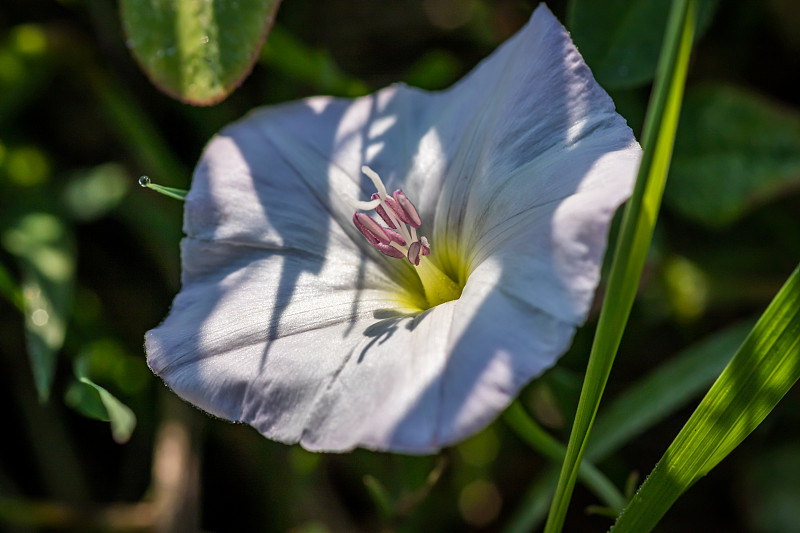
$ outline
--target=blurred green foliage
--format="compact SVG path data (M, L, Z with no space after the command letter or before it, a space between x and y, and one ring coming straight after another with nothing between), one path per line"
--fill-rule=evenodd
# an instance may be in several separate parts
M529 448L503 420L437 457L409 457L360 451L345 455L318 455L267 441L247 427L214 420L176 401L145 365L142 334L164 317L180 281L181 204L135 186L141 174L169 187L188 188L191 169L210 135L251 108L322 93L351 97L399 80L429 89L442 89L459 78L525 22L536 3L501 0L400 0L379 3L348 0L285 0L278 12L272 35L260 52L253 36L269 25L257 16L239 41L217 41L256 61L253 71L225 101L205 109L183 105L157 90L133 59L118 11L136 3L101 0L31 0L3 4L0 10L0 395L7 406L7 431L0 466L0 529L49 530L175 530L324 532L385 531L528 531L542 519L554 484L552 461ZM706 29L696 41L665 205L628 328L586 456L621 490L633 472L649 472L688 417L687 406L700 397L730 357L747 329L738 320L761 314L796 265L800 254L797 74L800 70L800 4L791 0L708 2ZM800 455L800 416L794 389L752 436L664 517L662 531L786 532L796 530L792 504L800 490L794 457ZM548 5L568 26L587 62L639 135L668 3L619 0L609 3L555 1ZM555 439L566 442L594 328L592 323L577 333L573 348L554 369L524 391L519 402ZM579 484L565 531L604 531L611 519L582 512L600 501ZM236 86L249 69L242 58L204 73L206 88ZM155 66L168 78L194 69L166 64L170 43L154 41L134 54L163 57ZM228 36L228 18L216 29ZM219 100L206 93L197 100Z
M594 75L606 88L621 89L637 87L647 84L653 79L664 36L671 0L614 0L603 2L588 0L571 0L568 5L567 22L576 44L593 70ZM697 34L701 35L709 27L719 0L698 0Z
M727 225L736 221L747 211L789 191L800 189L800 115L795 110L777 105L763 96L725 85L699 86L688 97L684 107L684 117L675 156L670 193L667 201L684 216L713 227Z

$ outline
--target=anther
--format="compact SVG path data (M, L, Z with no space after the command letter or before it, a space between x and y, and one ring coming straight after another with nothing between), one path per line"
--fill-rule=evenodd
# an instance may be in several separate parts
M409 246L407 256L408 261L415 266L418 266L420 262L420 258L421 246L419 241L415 241Z
M420 252L422 256L426 256L430 255L430 245L426 237L422 236L419 241L421 245L421 252Z
M372 244L380 243L388 245L390 244L392 239L387 235L382 227L366 214L355 212L353 219L354 224L369 242Z
M391 229L396 229L397 227L395 223L381 204L379 203L374 209L378 214ZM390 197L386 197L385 201L390 210L392 210L396 220L400 218L389 201L396 205L396 202ZM376 200L381 201L379 193L375 192L371 197L372 201Z
M370 202L360 202L354 203L354 208L362 210L374 210L388 227L381 226L375 219L363 213L356 212L353 217L353 223L366 239L371 244L382 253L390 257L401 258L406 257L411 264L416 266L420 265L421 257L430 255L430 245L426 237L417 238L416 228L421 225L421 218L412 203L401 190L395 191L392 196L388 195L384 185L379 176L367 166L363 166L362 171L373 183L378 191L372 195Z
M395 242L402 246L406 246L407 242L400 233L392 229L386 228L382 228L387 237L393 242Z
M376 249L385 255L395 258L399 259L405 257L403 251L390 245L386 245L381 243L377 243L373 245Z
M393 194L393 198L402 209L401 210L405 216L400 218L405 222L415 228L419 227L421 224L421 219L417 211L412 203L405 195L402 190L398 189Z

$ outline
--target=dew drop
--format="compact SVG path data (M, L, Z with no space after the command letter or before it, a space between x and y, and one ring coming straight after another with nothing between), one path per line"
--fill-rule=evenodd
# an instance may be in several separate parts
M151 182L149 177L147 176L141 176L139 179L139 185L142 187L149 187L149 186Z

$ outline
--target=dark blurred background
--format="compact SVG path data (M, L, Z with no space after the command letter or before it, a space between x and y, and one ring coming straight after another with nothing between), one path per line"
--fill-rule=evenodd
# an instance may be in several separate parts
M6 406L0 465L0 529L11 531L290 531L298 533L397 531L524 531L540 524L533 515L535 487L554 466L529 448L501 419L477 436L434 457L409 457L360 451L343 455L320 455L268 441L248 427L215 420L178 401L146 367L142 335L161 321L179 287L182 204L136 186L140 174L166 186L186 188L204 144L219 128L253 108L316 94L360 95L399 80L434 91L451 85L524 24L537 3L513 0L393 0L373 3L350 0L283 0L274 29L252 73L228 99L213 107L191 107L158 92L129 54L116 2L104 0L5 0L0 8L0 345L0 405ZM676 354L761 313L800 258L800 90L800 3L792 0L723 0L709 3L691 65L683 114L665 202L639 295L601 409ZM677 503L657 529L664 532L800 532L800 412L796 388L745 443ZM548 6L571 31L582 53L638 136L641 129L653 72L636 80L602 44L608 19L592 19L590 1L548 2ZM559 366L524 390L521 402L548 431L566 443L594 328L591 319ZM620 488L634 474L646 475L680 429L705 389L701 388L597 463ZM612 519L584 511L599 501L579 484L564 531L605 531ZM132 435L111 434L99 392L79 379L86 377L129 407L137 419ZM48 342L58 346L63 335L48 401L39 402L28 353L48 354ZM48 298L47 316L21 312L22 302L40 297ZM660 36L665 18L643 18L640 33ZM632 39L615 43L623 59L644 45ZM31 340L37 321L43 320L53 338ZM726 344L716 369L733 353ZM608 2L609 14L626 2Z

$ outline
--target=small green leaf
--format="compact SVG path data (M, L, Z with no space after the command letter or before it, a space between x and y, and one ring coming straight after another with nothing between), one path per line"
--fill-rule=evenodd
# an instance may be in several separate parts
M60 219L50 214L38 212L25 215L15 221L2 235L2 245L20 261L23 279L22 285L25 313L26 343L39 400L43 402L48 399L55 373L57 354L63 344L74 282L75 268L75 255L70 232Z
M700 88L688 93L676 143L673 170L665 199L668 205L686 217L711 227L721 227L736 221L754 207L790 190L800 190L800 114L781 107L755 94L731 87L715 85Z
M592 0L571 0L568 6L567 20L574 41L599 82L607 88L630 88L646 84L653 79L662 43L671 0L611 0L600 2ZM711 21L716 5L716 0L698 0L698 33Z
M170 96L194 105L211 105L222 100L235 89L250 72L268 32L280 0L122 0L120 6L124 28L128 37L127 43L134 56L153 83Z
M85 417L105 422L109 421L108 413L96 389L85 384L79 381L72 381L69 385L65 393L64 398L65 404L76 410Z
M746 438L766 417L800 377L800 265L775 298L737 352L658 463L612 529L616 533L646 533L653 528L681 494L711 470Z
M137 422L136 417L132 410L124 404L104 388L96 384L86 377L80 377L78 381L92 388L97 393L105 411L105 417L94 417L101 420L110 422L112 437L116 443L125 443L130 439ZM85 414L92 416L89 411L84 411Z

